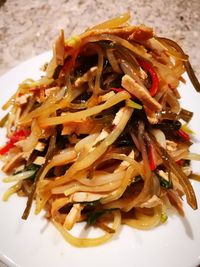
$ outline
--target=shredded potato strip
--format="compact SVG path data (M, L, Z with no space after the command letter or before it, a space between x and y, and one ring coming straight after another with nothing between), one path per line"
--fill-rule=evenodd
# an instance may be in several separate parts
M49 127L50 126L55 125L62 124L73 121L73 122L83 120L90 116L97 114L103 111L104 110L109 108L126 99L128 99L130 98L130 94L124 91L113 96L109 99L103 104L86 109L87 110L80 111L73 113L68 112L68 113L62 116L57 117L45 118L38 119L39 124L41 128Z
M56 166L61 166L67 164L71 162L75 159L77 155L73 148L69 148L62 151L59 154L55 155L49 163L45 168L40 177L40 181L42 181L45 177L45 176L51 168L55 167Z
M137 175L140 168L136 162L134 162L136 163L131 165L133 166L128 167L128 168L125 175L123 180L119 188L112 192L106 197L101 200L101 203L104 204L105 204L120 198L126 189L127 187L131 182L134 176L135 177Z
M110 239L112 238L113 234L111 233L105 233L103 236L95 238L82 238L76 237L72 235L66 230L61 226L63 225L57 222L53 218L53 222L57 228L61 233L65 239L67 241L72 245L78 247L86 247L97 246L104 243ZM115 232L118 232L119 229L121 224L121 215L119 211L113 211L114 219L113 223L112 228Z
M57 100L55 96L56 95L50 95L50 97L39 107L35 109L22 118L19 122L20 125L26 125L30 124L33 118L42 117L44 118L47 117L55 112L56 110L61 109L66 107L70 107L71 102L85 90L82 89L78 89L80 90L68 90L66 96L56 104Z
M109 145L111 145L117 138L123 130L132 114L133 110L133 109L126 107L124 109L124 114L121 120L111 133L109 134L107 138L100 143L94 150L90 152L87 156L80 160L79 159L69 168L64 176L59 178L54 181L50 181L48 185L46 186L46 190L54 187L63 184L71 178L68 177L71 177L77 172L87 168L92 164L101 156L105 153Z
M103 185L93 186L85 186L80 184L76 182L74 182L66 186L59 187L55 187L55 188L51 190L52 194L63 194L66 196L68 196L76 192L104 192L111 191L115 189L120 186L121 182L122 181L114 181Z

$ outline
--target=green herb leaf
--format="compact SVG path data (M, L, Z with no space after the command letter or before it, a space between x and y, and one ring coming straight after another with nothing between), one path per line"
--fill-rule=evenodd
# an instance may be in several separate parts
M87 219L87 223L88 225L92 225L96 223L97 219L103 215L106 211L107 210L104 210L100 211L92 212L88 215Z
M126 106L137 109L141 110L143 107L143 106L129 99L127 99L126 102Z
M87 224L90 225L94 225L96 223L97 219L99 219L102 215L106 213L111 212L114 210L117 210L117 208L113 208L111 209L107 209L96 211L90 212L88 215L87 220Z
M159 178L160 184L163 188L168 189L172 189L173 187L172 181L171 180L169 181L165 179L158 174L156 172L157 177Z
M25 167L24 169L14 173L14 175L16 175L20 173L22 173L26 171L35 171L35 173L30 177L28 178L30 179L34 179L35 176L37 171L39 168L39 166L32 163L33 164L29 164L31 165Z

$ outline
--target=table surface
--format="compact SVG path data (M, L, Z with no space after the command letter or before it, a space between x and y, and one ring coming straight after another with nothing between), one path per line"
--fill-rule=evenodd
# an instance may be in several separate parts
M119 1L115 0L48 0L36 0L32 1L20 0L0 0L0 75L4 73L21 62L50 49L53 41L62 27L65 31L65 36L68 37L72 35L80 33L90 26L112 17L130 10L132 15L132 23L137 24L145 24L154 28L157 35L172 38L180 44L188 55L199 79L200 77L200 16L200 0L193 0L189 1L185 0L142 0L138 1L134 0Z

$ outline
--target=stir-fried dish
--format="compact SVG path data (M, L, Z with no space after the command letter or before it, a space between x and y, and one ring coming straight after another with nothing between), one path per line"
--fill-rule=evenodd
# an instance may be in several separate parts
M181 82L186 83L182 75L186 70L196 90L200 91L200 86L186 55L173 40L156 36L152 29L143 25L135 26L128 25L129 14L125 14L89 29L80 35L68 39L64 38L63 30L53 46L53 56L50 62L43 66L44 75L38 80L27 79L20 84L16 92L2 108L9 112L1 121L1 127L6 126L8 142L0 148L1 159L4 163L2 169L8 176L3 181L14 183L4 195L5 201L14 193L27 197L27 203L22 218L27 220L33 201L36 203L35 213L45 210L46 218L52 221L67 241L76 246L94 246L104 243L119 231L121 225L125 224L140 229L149 229L167 221L168 210L175 208L183 216L182 198L185 194L187 202L193 209L197 209L197 202L190 179L199 177L193 173L190 166L190 159L199 160L199 155L188 152L192 142L188 123L192 117L192 112L180 107L178 87ZM79 222L86 222L88 226L100 228L104 233L100 237L84 238L72 235L70 230Z

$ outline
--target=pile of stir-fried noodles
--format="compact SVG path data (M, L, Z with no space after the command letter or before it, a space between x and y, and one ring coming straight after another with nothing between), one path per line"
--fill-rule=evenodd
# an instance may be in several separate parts
M4 194L5 201L14 193L27 197L27 204L22 218L27 219L34 200L36 204L36 214L45 209L47 218L53 222L67 241L76 246L95 246L107 241L120 229L121 223L140 229L149 229L167 221L167 211L173 207L183 216L182 198L185 194L188 203L193 209L197 209L196 197L190 181L195 175L190 168L190 159L199 160L199 156L188 151L191 144L191 131L187 125L192 116L191 112L180 107L178 85L185 82L182 75L186 70L195 88L199 91L200 87L189 62L188 57L174 41L154 35L153 29L143 25L135 26L128 25L129 14L125 14L89 29L80 35L65 40L63 30L53 46L53 59L43 66L44 74L38 81L27 79L20 84L16 92L3 107L4 110L10 109L8 115L3 118L0 123L7 128L7 142L0 150L1 158L4 162L3 171L9 175L3 182L14 182L13 186ZM86 221L88 225L100 228L105 232L102 236L94 238L81 238L73 236L70 232L75 223Z

